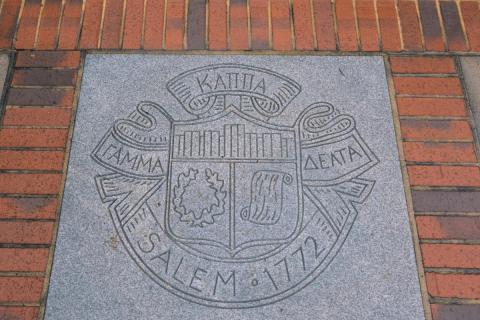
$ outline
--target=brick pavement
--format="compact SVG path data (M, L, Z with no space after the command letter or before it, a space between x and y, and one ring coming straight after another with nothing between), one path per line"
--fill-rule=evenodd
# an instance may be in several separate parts
M299 54L382 54L385 58L396 122L401 157L427 317L436 320L477 319L480 312L480 177L478 145L472 132L473 124L459 60L460 55L477 55L480 50L480 2L476 0L355 0L208 0L84 0L1 0L0 5L0 50L13 54L13 67L8 79L7 96L2 107L0 135L0 319L42 319L54 248L71 133L85 52L92 50L124 51L131 50L183 51L192 50L202 53L206 50L224 51Z

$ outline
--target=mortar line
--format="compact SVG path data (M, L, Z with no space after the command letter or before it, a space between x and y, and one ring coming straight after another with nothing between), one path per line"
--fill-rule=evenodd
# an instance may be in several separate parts
M404 51L405 49L404 41L403 36L403 29L401 24L401 20L399 7L398 2L400 0L395 0L394 2L394 6L396 15L398 28L399 32L400 42L401 47L401 51Z
M455 0L455 4L457 8L460 23L463 39L464 37L467 48L467 51L470 50L470 42L467 35L466 30L466 29L463 17L463 13L460 6L459 1L460 0Z
M422 47L422 50L425 50L426 48L424 33L423 29L422 20L420 14L420 10L419 6L418 1L414 1L414 3L416 11L417 20L419 27L420 34Z
M147 8L148 4L148 0L144 0L143 3L143 11L142 24L141 35L141 39L140 48L143 49L144 49L145 33L146 24Z
M444 23L443 18L440 7L439 0L434 0L435 7L437 12L437 15L439 19L440 29L442 35L442 39L444 46L445 50L448 51L448 45Z
M23 12L25 5L25 0L22 0L21 3L17 19L16 18L16 22L14 32L14 36L13 34L11 49L12 47L15 51L16 45L16 41L18 30ZM3 8L3 1L0 5L0 15Z
M118 45L120 49L123 49L123 44L125 32L125 26L127 2L129 0L123 0L122 16L121 21L119 33L119 41ZM118 0L113 0L116 1L120 1Z
M77 40L76 38L74 49L76 48L80 48L80 44L81 36L83 33L83 26L85 14L86 2L85 0L82 0L82 5L80 17L79 26L79 31L77 35Z
M311 24L313 36L313 50L317 50L319 49L318 46L316 28L316 21L314 12L314 8L313 1L315 0L309 0L311 15L312 22Z
M61 27L64 15L65 6L66 4L66 0L62 0L59 18L57 24L56 36L54 48L57 49L58 49L60 37Z
M165 50L166 46L166 34L167 18L168 0L164 0L164 7L163 17L162 36L162 50Z
M102 10L101 19L100 23L98 36L97 43L97 48L100 49L101 49L103 33L104 21L105 19L106 3L109 0L103 0L102 3Z
M46 0L42 0L41 5L39 11L36 28L33 47L35 49L37 49L39 33L40 26L43 16L43 12Z

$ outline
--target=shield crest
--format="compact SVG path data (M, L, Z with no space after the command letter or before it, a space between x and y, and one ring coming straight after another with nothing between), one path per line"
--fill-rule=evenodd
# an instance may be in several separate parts
M298 157L299 151L298 136L294 128L273 125L241 113L233 106L212 117L195 120L174 123L172 128L167 197L167 205L165 219L165 227L170 236L186 249L210 259L233 261L260 259L286 244L296 237L301 227L303 211L303 197L301 185L301 170Z

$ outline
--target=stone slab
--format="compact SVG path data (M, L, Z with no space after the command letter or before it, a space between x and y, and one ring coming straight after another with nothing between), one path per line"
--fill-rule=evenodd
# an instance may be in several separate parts
M417 273L383 61L381 57L340 57L180 55L87 55L74 133L45 319L154 319L424 319Z
M9 66L9 56L6 54L0 54L0 106L2 106L3 102L3 94L5 89L4 87L7 74Z
M480 57L461 57L460 59L465 83L473 115L475 129L474 130L477 137L477 141L480 141Z

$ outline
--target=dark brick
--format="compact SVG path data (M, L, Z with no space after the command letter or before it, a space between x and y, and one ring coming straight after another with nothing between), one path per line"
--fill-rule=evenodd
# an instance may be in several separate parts
M452 51L464 51L468 49L466 43L462 28L458 10L457 6L455 1L440 1L441 12L442 12L445 30L447 37L448 50Z
M11 105L30 106L71 106L73 102L73 97L74 93L73 89L58 89L36 88L10 88L7 104Z
M206 5L205 0L190 0L189 2L187 22L187 49L205 49L205 43L206 21Z
M76 70L68 69L22 69L15 71L12 83L15 86L74 86L76 79Z
M454 305L450 304L446 305L440 304L432 304L431 307L433 320L478 320L480 313L480 304L460 305Z
M444 47L441 28L437 12L435 0L424 0L419 2L419 8L423 30L424 37L426 49L432 51L443 51Z
M412 194L414 210L418 212L480 212L480 191L413 191Z

